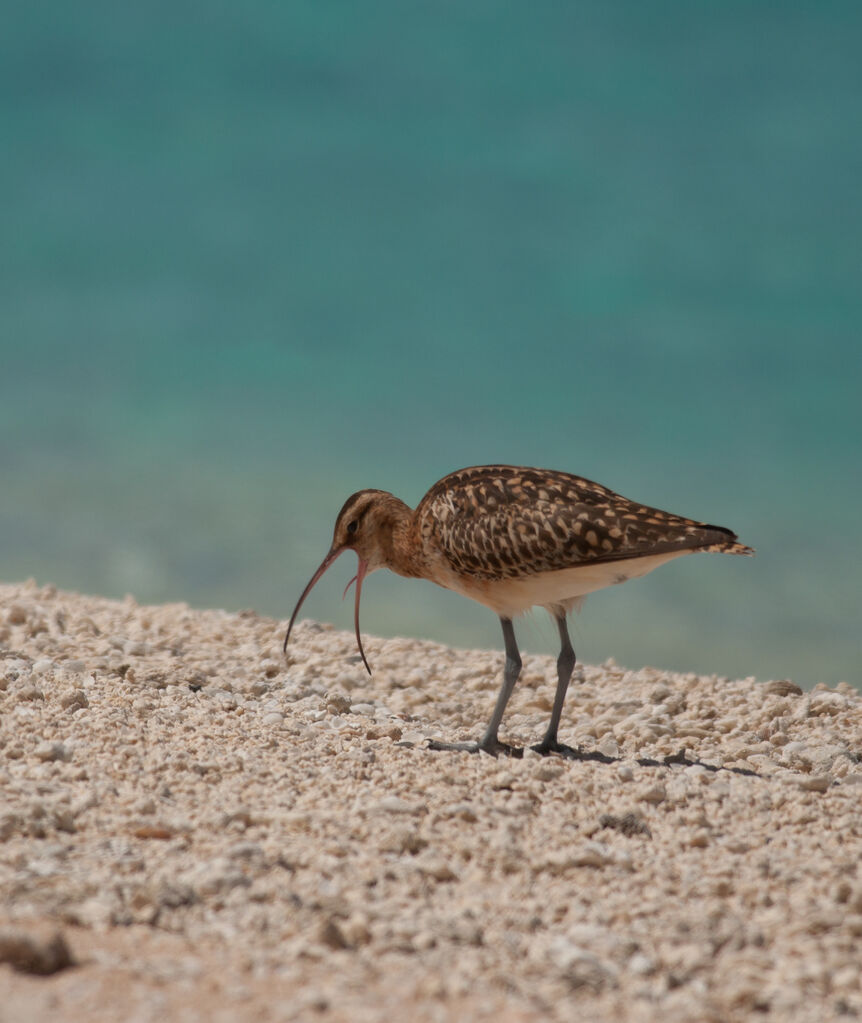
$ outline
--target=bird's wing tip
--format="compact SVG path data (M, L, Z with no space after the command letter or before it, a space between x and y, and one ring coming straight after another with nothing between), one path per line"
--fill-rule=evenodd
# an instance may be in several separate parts
M725 553L729 553L749 557L755 556L756 550L749 546L739 543L735 543L725 549Z

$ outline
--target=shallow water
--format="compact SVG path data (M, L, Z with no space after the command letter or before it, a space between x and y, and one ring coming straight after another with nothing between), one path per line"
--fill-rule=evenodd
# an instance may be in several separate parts
M862 326L860 76L855 44L862 15L848 4L786 9L665 4L491 6L275 5L210 6L206 18L160 3L130 12L108 4L16 10L0 39L4 247L0 317L0 575L151 601L174 599L286 615L328 546L333 518L347 494L365 485L391 489L412 504L438 476L463 465L499 461L551 466L595 478L633 498L736 529L758 558L685 558L636 583L591 597L573 630L579 657L703 672L859 683ZM456 596L380 574L366 585L365 629L499 646L494 617ZM351 612L337 602L349 568L341 563L308 602L308 614L347 624ZM553 628L519 626L526 647L552 649Z

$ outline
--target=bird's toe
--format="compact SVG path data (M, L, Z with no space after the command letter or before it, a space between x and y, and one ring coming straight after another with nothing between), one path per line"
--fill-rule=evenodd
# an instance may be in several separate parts
M436 751L449 751L475 753L484 752L493 757L506 756L518 759L523 757L523 749L504 743L497 739L484 739L480 742L444 742L437 740L429 740L428 749Z
M572 747L562 744L555 740L552 741L544 740L542 742L531 747L533 751L543 756L555 755L560 756L566 759L578 759L578 751Z

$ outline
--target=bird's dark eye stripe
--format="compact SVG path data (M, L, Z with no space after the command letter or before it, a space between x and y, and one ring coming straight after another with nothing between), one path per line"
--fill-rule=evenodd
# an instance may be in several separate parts
M367 505L358 512L355 518L350 521L346 526L346 530L348 534L352 535L356 533L359 525L363 520L368 510L368 506Z

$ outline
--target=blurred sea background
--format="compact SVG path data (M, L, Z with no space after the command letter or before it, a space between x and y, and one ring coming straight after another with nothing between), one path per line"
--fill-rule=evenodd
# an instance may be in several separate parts
M179 601L286 616L326 551L341 502L362 486L389 489L413 505L440 475L472 463L507 462L559 468L595 479L637 500L735 529L758 558L690 557L588 600L571 632L580 659L763 678L860 683L862 463L862 73L859 4L531 3L230 3L48 3L10 8L0 38L0 290L0 576L150 602ZM364 587L363 631L500 649L499 624L489 611L430 585L378 573ZM352 603L339 601L352 569L344 558L317 587L304 613L350 628ZM517 629L523 649L555 653L557 632L540 611Z

